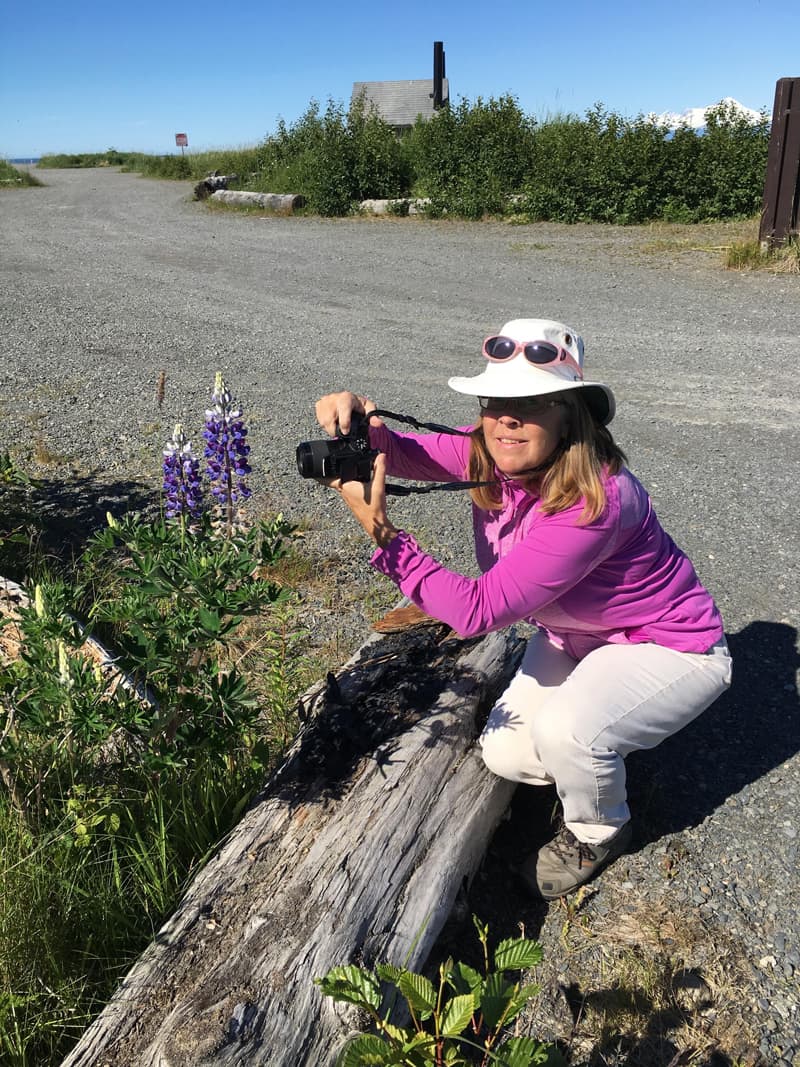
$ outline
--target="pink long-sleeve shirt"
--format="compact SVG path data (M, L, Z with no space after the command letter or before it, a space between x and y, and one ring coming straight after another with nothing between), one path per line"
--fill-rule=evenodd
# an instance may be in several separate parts
M583 501L554 515L541 512L538 497L514 481L502 483L502 509L489 511L472 506L479 579L451 572L422 550L411 535L402 530L387 546L374 552L371 565L394 581L402 592L427 613L445 622L462 636L476 636L525 619L547 629L553 640L578 659L604 643L655 643L680 651L705 653L723 634L723 622L711 596L699 581L691 562L661 527L645 489L626 468L604 480L607 502L603 512L593 523L580 523ZM390 476L433 481L466 478L470 439L440 434L421 435L396 433L384 427L370 427L370 444L385 453Z

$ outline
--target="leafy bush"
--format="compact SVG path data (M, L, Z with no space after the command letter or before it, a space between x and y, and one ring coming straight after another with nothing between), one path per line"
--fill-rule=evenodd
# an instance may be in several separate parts
M373 110L368 110L362 98L345 111L342 105L330 101L322 115L318 103L313 101L297 123L288 128L282 120L275 135L265 140L259 151L260 173L250 186L264 191L297 193L306 197L310 210L329 216L348 214L362 199L401 196L409 189L410 169L402 143L391 128Z
M204 472L184 436L175 434L164 450L165 507L159 519L132 515L96 533L68 574L39 581L31 604L0 623L20 651L0 663L0 1061L16 1067L59 1063L131 963L175 905L188 878L240 816L289 738L286 707L296 694L298 649L295 635L286 632L284 588L271 577L283 555L289 528L280 516L257 524L243 523L239 508L247 497L248 449L242 415L218 375L205 423ZM0 484L5 504L26 503L27 480L5 455L0 458ZM0 541L5 559L27 530L25 514ZM265 664L257 685L238 665L251 659L256 648ZM88 642L90 627L116 655L104 661Z
M376 1033L361 1035L350 1040L340 1055L337 1067L391 1067L441 1067L472 1063L502 1067L531 1067L536 1064L563 1064L559 1052L529 1037L506 1037L505 1028L514 1021L530 999L540 991L538 986L511 979L507 974L533 968L542 960L541 945L524 937L501 941L493 953L493 968L489 961L488 926L473 918L484 952L484 975L466 964L449 959L440 966L438 988L424 975L384 963L377 964L373 971L354 965L336 967L316 981L324 994L336 1000L354 1004L368 1015ZM406 1028L390 1021L398 993L406 1003L403 1015L412 1021Z
M456 106L441 109L428 121L418 119L409 137L407 149L415 169L415 191L421 196L431 197L435 214L446 212L477 219L488 213L501 213L507 196L520 190L532 166L534 121L523 114L513 97L506 95L497 100L484 101L479 97L473 106L464 98Z
M399 139L381 119L365 111L363 99L346 110L330 101L323 116L314 102L294 127L279 124L278 132L260 147L258 188L304 193L312 210L325 214L346 214L357 200L375 197L403 199L412 188L415 195L430 198L429 214L479 218L487 214L516 213L537 220L639 223L654 219L683 221L751 215L761 203L769 133L766 121L753 125L726 105L710 110L706 135L684 127L676 131L640 116L631 121L596 104L583 118L565 115L539 125L521 111L515 99L508 95L497 99L466 101L439 111L428 121L419 119L411 131Z
M725 102L709 110L704 134L686 127L673 130L641 116L631 120L597 105L583 116L560 116L540 124L523 113L513 95L457 102L400 136L361 98L346 108L330 99L323 113L314 100L292 126L283 122L256 148L176 155L153 156L109 150L103 155L44 157L39 166L79 166L118 165L153 177L198 180L215 171L238 175L240 186L259 191L300 194L306 198L309 210L327 216L347 215L365 198L403 199L411 195L430 198L429 214L475 218L512 213L533 220L629 224L658 220L687 222L752 216L761 207L770 129L766 116L754 125Z
M728 104L723 103L707 112L707 123L705 135L699 138L699 150L694 182L687 191L687 200L698 218L730 218L751 216L761 209L769 139L769 124L765 115L758 124L751 123Z

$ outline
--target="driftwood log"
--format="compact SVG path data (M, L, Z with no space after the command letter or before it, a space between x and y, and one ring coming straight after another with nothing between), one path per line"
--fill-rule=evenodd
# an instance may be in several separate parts
M295 210L302 208L306 202L304 197L298 194L284 194L243 191L220 190L212 193L211 198L216 201L227 204L253 206L278 213L290 214Z
M397 198L393 199L368 199L360 202L360 209L363 213L380 215L393 213L401 215L413 215L422 214L431 203L430 198Z
M216 191L227 190L229 183L234 182L238 180L238 174L220 175L218 170L208 175L195 186L194 191L195 198L199 200L206 199Z
M465 642L438 625L369 641L336 677L332 675L303 698L308 719L288 757L255 804L193 882L180 905L65 1062L62 1067L245 1067L322 1067L332 1064L354 1025L352 1013L322 996L313 980L338 964L379 959L418 968L428 955L464 882L472 877L511 798L514 786L488 773L474 743L483 719L518 663L523 642L511 631Z

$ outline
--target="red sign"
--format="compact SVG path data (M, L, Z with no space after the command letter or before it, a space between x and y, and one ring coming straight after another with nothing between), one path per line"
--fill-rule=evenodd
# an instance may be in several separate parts
M187 134L183 133L177 133L175 136L175 140L176 146L181 147L188 147L188 138Z

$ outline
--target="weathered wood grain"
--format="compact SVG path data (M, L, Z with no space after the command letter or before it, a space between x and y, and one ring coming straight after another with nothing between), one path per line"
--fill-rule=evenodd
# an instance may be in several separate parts
M489 774L474 746L479 722L511 675L521 646L512 631L469 643L446 637L442 627L370 641L336 678L307 695L313 712L284 765L269 783L262 796L192 884L180 906L124 980L115 996L65 1061L63 1067L184 1067L206 1065L321 1067L332 1062L352 1026L352 1016L321 996L313 981L335 964L380 958L415 967L424 961L451 909L462 880L471 878L509 801L514 786Z

